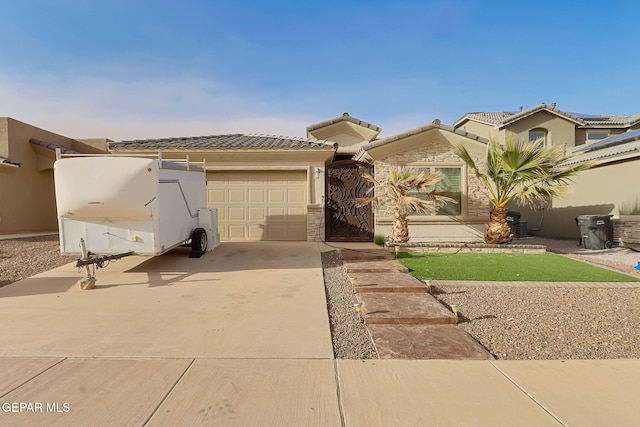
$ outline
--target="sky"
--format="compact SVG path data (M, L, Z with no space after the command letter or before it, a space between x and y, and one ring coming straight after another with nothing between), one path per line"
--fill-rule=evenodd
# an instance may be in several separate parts
M123 140L236 133L255 133L306 137L306 126L348 113L352 116L381 127L383 138L439 119L450 125L469 111L512 111L554 101L560 110L580 113L629 115L640 112L640 56L637 51L640 39L640 4L635 1L594 1L392 0L255 1L239 0L0 0L0 117L7 116L68 137Z

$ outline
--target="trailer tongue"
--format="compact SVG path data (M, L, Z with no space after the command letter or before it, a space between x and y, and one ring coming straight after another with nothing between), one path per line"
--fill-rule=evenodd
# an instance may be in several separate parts
M180 245L189 244L191 248L190 257L198 258L218 245L217 210L206 208L206 174L204 166L186 162L165 161L158 159L106 156L93 157L71 157L57 160L54 166L55 187L60 237L60 247L62 255L81 255L76 265L85 269L86 277L78 281L83 289L89 289L95 286L95 268L103 267L106 262L131 255L160 255Z

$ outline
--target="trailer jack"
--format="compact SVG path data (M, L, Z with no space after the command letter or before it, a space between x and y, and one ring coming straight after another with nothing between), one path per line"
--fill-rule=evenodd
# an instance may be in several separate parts
M135 254L131 251L119 254L109 255L97 255L87 251L85 241L81 237L80 242L82 257L76 261L76 267L85 269L86 276L78 281L78 284L81 289L86 290L93 289L97 280L95 274L95 269L105 267L105 262L119 259Z

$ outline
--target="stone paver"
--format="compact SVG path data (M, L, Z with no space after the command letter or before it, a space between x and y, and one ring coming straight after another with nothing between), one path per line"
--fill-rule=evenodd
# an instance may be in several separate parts
M371 292L401 293L405 292L414 293L428 293L428 289L425 283L406 273L350 273L350 276L356 279L355 287L356 293Z
M345 261L344 263L345 267L350 274L353 273L408 273L408 268L404 266L396 260L377 260L365 260Z
M380 324L451 324L456 322L456 317L431 295L424 293L358 293L355 298L363 303L362 314L367 325Z
M340 255L343 261L370 260L395 260L395 255L390 253L385 249L378 248L374 247L368 248L362 248L357 250L353 250L345 249L340 250Z
M495 358L480 344L476 340L463 330L454 325L400 325L372 324L368 327L374 342L378 355L381 359L436 359L459 360L490 360Z

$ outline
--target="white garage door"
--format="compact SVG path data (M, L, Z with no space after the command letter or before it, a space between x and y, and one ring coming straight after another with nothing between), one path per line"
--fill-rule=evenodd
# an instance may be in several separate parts
M225 171L225 172L207 172L207 202L209 207L217 208L221 240L306 240L306 230L307 180L305 171Z

